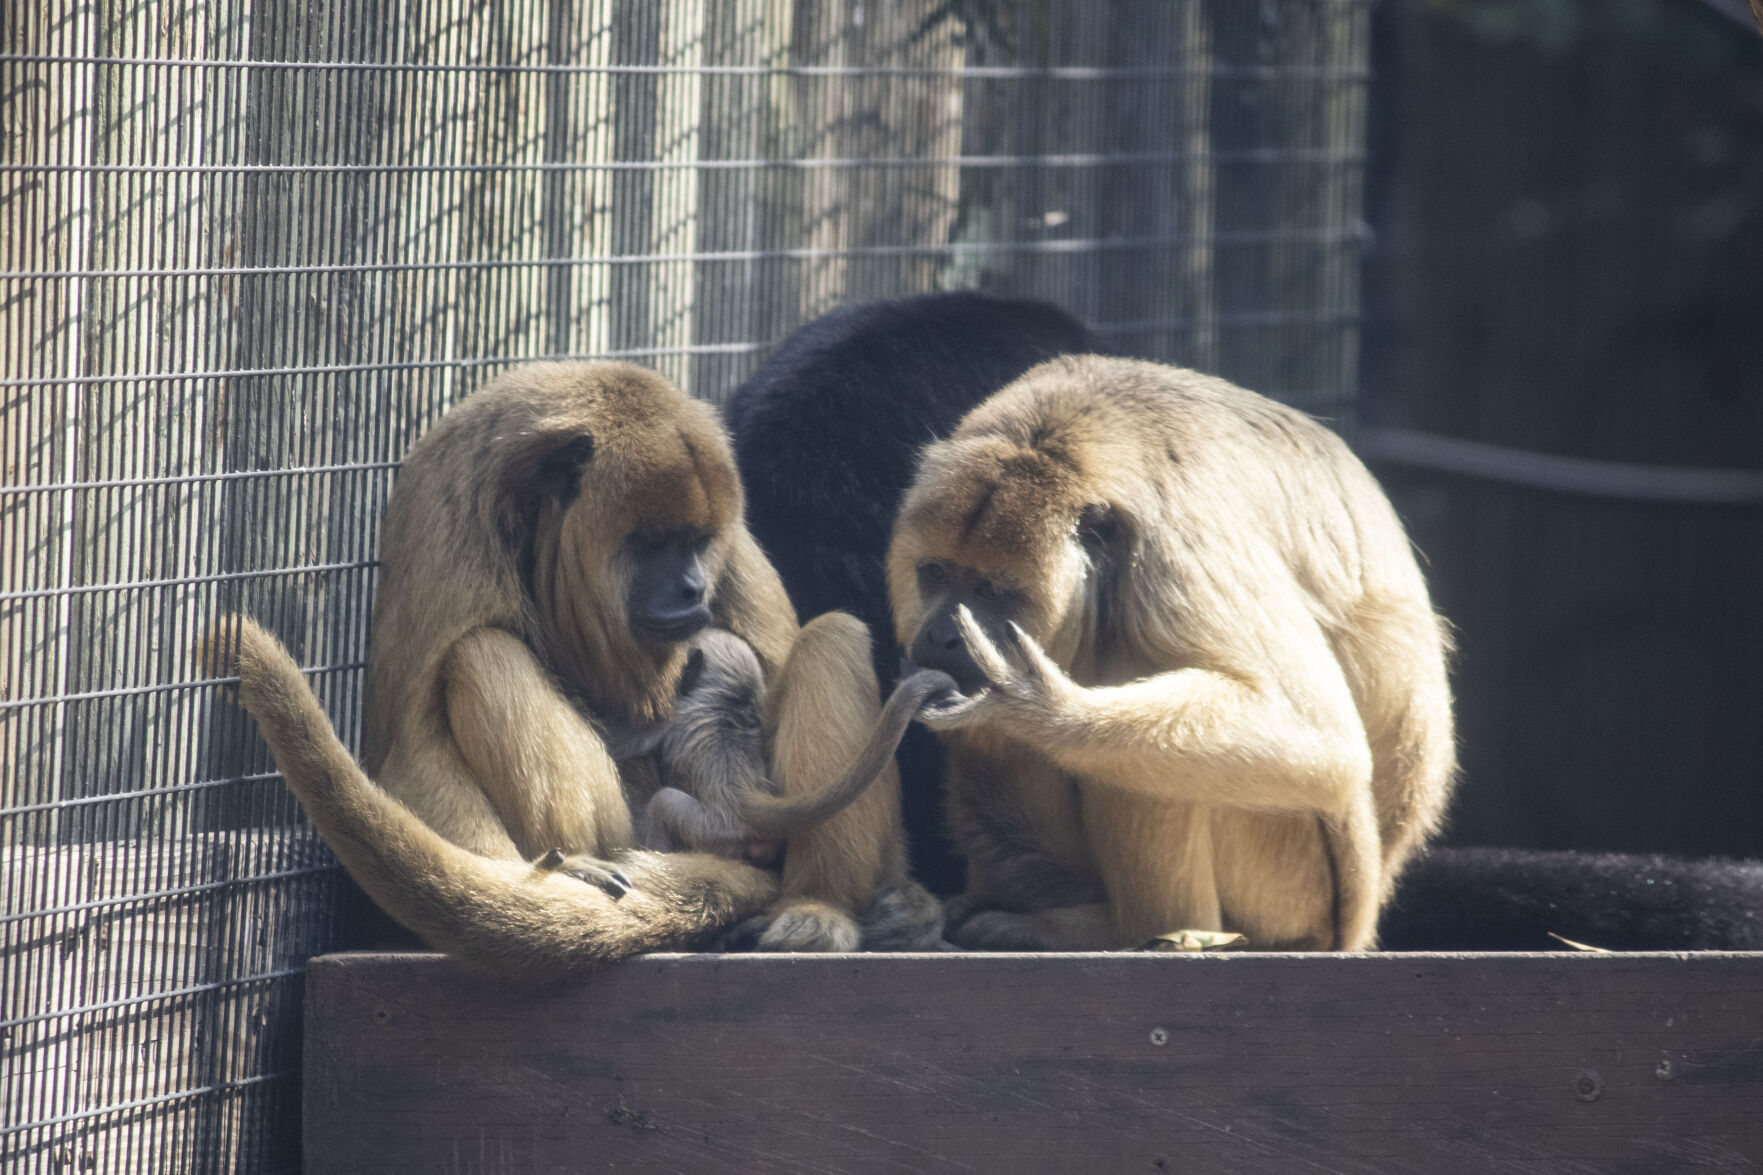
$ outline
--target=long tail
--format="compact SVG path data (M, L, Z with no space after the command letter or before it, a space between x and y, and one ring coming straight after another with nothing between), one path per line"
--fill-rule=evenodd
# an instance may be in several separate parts
M781 797L761 792L749 792L742 802L741 817L752 838L764 840L783 838L812 827L843 810L869 787L892 757L909 724L928 698L937 693L958 691L954 679L938 670L921 670L900 681L879 716L871 737L853 764L838 782L813 796Z
M447 841L367 777L337 736L294 661L276 639L247 617L224 617L211 627L197 654L210 673L238 677L238 701L255 718L283 776L344 867L379 905L431 945L476 966L502 974L558 975L640 952L695 947L732 923L761 910L777 894L775 877L745 865L704 854L621 853L618 863L635 887L619 900L572 877L522 862L486 858Z

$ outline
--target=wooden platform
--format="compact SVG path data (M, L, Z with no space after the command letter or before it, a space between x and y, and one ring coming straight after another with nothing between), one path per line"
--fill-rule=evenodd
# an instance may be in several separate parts
M435 955L335 955L313 961L307 983L304 1159L310 1175L625 1171L880 1172L1457 1172L1618 1173L1749 1170L1763 1163L1763 955L949 955L921 956L644 956L570 986L523 990L469 976Z

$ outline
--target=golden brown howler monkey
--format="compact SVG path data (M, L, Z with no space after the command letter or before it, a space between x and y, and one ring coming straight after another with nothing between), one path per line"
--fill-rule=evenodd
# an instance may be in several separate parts
M620 363L537 363L513 370L462 401L410 449L386 512L369 662L363 764L350 763L287 656L253 624L224 621L209 645L210 664L238 670L240 701L256 716L291 788L370 896L433 944L495 969L531 971L700 942L734 919L763 908L777 888L769 874L709 854L648 854L635 848L627 791L639 799L654 780L636 764L621 773L595 723L647 723L670 713L691 637L713 623L747 641L772 679L765 725L774 778L785 796L816 793L857 758L880 711L865 631L853 618L831 613L800 629L776 576L746 530L730 447L713 411L648 370ZM889 773L842 812L791 842L777 899L756 944L771 949L851 949L859 944L859 917L881 921L876 941L935 934L905 872L895 775Z
M630 731L609 731L609 743L616 758L652 757L662 786L651 795L639 823L639 842L656 850L702 850L769 866L781 855L784 838L797 835L843 809L881 775L912 718L931 695L955 690L951 677L928 669L901 681L886 704L868 742L840 781L816 795L785 798L774 794L766 761L761 719L765 693L763 669L750 646L732 633L710 627L694 638L671 717Z
M491 973L542 978L577 972L630 953L707 945L728 922L761 909L778 894L775 874L704 854L621 853L597 886L546 863L471 851L439 834L404 804L370 780L339 740L296 664L275 638L247 618L232 617L216 622L206 639L202 657L209 671L239 676L239 702L253 714L284 776L324 838L353 877L378 904L431 945ZM635 886L617 898L608 890Z
M950 437L927 448L896 524L888 561L898 635L914 663L948 671L964 691L923 716L946 739L951 830L968 858L968 888L946 906L950 939L978 948L1093 949L1132 947L1174 929L1233 929L1262 949L1363 949L1373 946L1377 914L1403 864L1439 822L1455 774L1445 637L1400 524L1376 482L1336 436L1303 414L1213 377L1151 363L1091 356L1049 360L973 410Z

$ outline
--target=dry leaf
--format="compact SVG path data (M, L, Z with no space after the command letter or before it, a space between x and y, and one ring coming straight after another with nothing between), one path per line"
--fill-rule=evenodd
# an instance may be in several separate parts
M1553 932L1548 932L1551 937L1576 951L1591 953L1611 953L1608 949L1589 945L1573 941Z
M1249 945L1246 936L1238 933L1196 930L1178 930L1159 935L1144 945L1141 949L1156 952L1197 952L1236 949Z

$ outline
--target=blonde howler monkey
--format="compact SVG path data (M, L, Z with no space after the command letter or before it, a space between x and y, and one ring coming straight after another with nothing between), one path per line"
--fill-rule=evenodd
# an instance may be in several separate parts
M887 565L898 636L915 664L949 672L964 692L924 719L946 742L951 833L967 857L967 890L947 906L950 939L982 948L1095 949L1130 947L1179 928L1241 931L1256 948L1355 950L1374 945L1378 912L1406 861L1438 825L1453 783L1454 753L1445 636L1402 528L1379 486L1338 437L1306 415L1216 378L1154 363L1089 356L1055 359L1032 370L970 412L948 438L927 447L894 529Z

